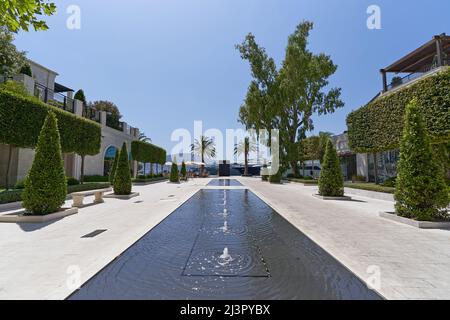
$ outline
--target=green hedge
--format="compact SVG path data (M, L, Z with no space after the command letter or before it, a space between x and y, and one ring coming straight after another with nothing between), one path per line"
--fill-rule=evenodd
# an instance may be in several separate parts
M291 182L300 183L302 183L306 185L318 185L318 181L317 180L309 179L290 178L286 179Z
M131 150L132 158L138 162L164 164L166 161L166 152L164 149L150 143L142 141L132 141L131 146Z
M358 189L362 190L379 192L392 194L396 191L394 187L388 187L380 185L377 185L373 183L344 183L344 187L349 188Z
M403 120L406 106L413 98L417 98L417 102L425 119L427 131L431 138L433 144L444 143L450 141L450 70L448 69L435 75L430 76L411 85L388 94L349 114L347 120L349 143L350 147L353 151L362 153L371 152L380 152L398 148L403 129Z
M35 99L21 96L6 90L0 90L0 143L9 144L25 148L33 148L36 146L39 134L47 114L50 110L56 114L58 121L58 126L61 138L61 143L62 151L67 153L74 152L78 154L90 155L94 155L100 152L101 140L101 126L93 121L80 117L66 111L50 106Z

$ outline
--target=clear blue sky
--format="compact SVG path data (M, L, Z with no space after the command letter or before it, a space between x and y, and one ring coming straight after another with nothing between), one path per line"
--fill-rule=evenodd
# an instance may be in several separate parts
M328 131L339 133L346 129L345 119L347 114L372 98L381 89L380 69L440 33L450 33L450 2L446 0L421 1L401 0L211 0L71 0L56 1L59 11L57 15L48 19L50 31L20 33L15 41L19 49L28 51L28 57L58 72L58 82L75 89L83 88L89 100L111 100L119 106L125 121L140 128L157 144L169 149L175 144L169 141L172 130L179 128L193 129L193 120L203 120L205 128L236 128L238 111L246 92L250 79L248 63L241 60L233 45L241 42L248 32L254 33L259 43L280 63L283 57L288 35L293 32L298 23L306 19L314 22L315 26L310 39L310 48L315 52L326 52L339 67L330 84L342 88L345 107L334 114L315 119L315 132ZM366 8L373 3L381 7L382 30L369 30L366 26ZM66 9L71 3L81 7L81 30L66 29Z

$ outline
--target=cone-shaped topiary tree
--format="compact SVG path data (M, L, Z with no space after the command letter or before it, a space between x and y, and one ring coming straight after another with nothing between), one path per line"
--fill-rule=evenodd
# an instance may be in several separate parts
M443 168L433 154L429 138L426 131L423 118L417 105L415 98L406 108L404 123L403 135L400 144L400 159L398 165L398 175L396 181L396 185L395 198L396 202L395 207L398 215L419 220L432 220L441 219L446 217L446 208L449 203L449 196L447 192L444 176Z
M128 157L128 153L126 143L124 142L119 155L117 162L117 166L115 171L113 187L115 195L128 195L131 193L132 185L130 166Z
M67 192L67 187L61 150L60 137L55 114L50 111L45 120L38 139L34 160L25 182L25 188L22 195L23 205L26 210L31 213L37 215L43 215L55 212L64 204Z
M179 182L179 176L178 167L175 161L172 162L172 163L170 175L170 179L169 177L170 182Z
M338 156L335 148L332 143L330 139L326 142L325 154L323 160L321 164L321 171L318 183L319 187L319 193L321 196L340 197L344 196L344 180L340 165Z
M110 171L109 180L111 185L115 184L114 183L114 179L117 167L117 165L119 157L119 151L117 148L116 151L112 166Z
M184 161L183 160L181 168L180 173L183 178L185 178L187 174L186 165Z

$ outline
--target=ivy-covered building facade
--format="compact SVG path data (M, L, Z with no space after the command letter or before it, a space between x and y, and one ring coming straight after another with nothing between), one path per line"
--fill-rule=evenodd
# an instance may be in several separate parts
M365 155L367 159L367 168L361 172L365 171L367 180L373 182L381 182L397 175L396 168L399 155L398 149L403 129L405 107L412 99L416 98L424 116L428 132L433 144L440 153L440 158L448 168L450 162L448 158L450 143L450 36L444 34L434 36L431 40L387 67L380 70L382 81L382 90L366 105L348 115L347 120L349 149L356 154Z
M23 180L31 167L35 153L34 149L45 115L49 108L57 113L62 146L65 171L67 176L79 179L81 174L82 156L84 156L84 175L108 175L112 154L126 142L128 150L131 150L131 142L138 140L139 129L131 126L124 122L120 122L118 126L111 127L108 123L108 114L104 111L99 111L92 109L73 97L73 90L55 81L58 73L33 61L28 60L33 76L23 74L17 75L10 79L0 79L1 81L12 80L23 84L30 97L26 97L10 92L0 90L0 186L5 186L8 172L8 183L11 187L18 181ZM132 172L137 173L137 162L132 160Z

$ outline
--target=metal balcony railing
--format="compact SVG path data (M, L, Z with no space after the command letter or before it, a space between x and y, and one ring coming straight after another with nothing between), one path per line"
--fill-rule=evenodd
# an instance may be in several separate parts
M58 92L54 92L53 90L42 85L36 82L35 85L35 90L34 95L44 102L55 107L62 109L69 112L74 113L75 103L73 99L66 96Z

